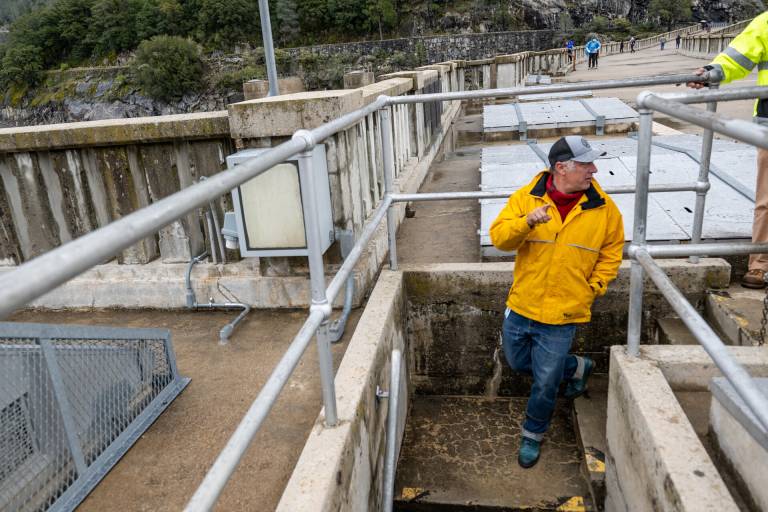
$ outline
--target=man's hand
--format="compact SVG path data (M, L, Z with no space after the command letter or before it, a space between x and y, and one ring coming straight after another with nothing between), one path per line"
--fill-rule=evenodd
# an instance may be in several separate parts
M536 225L548 222L552 218L547 214L547 210L552 206L547 204L536 208L533 210L526 216L526 220L530 228L534 228Z
M687 82L686 84L688 88L699 89L704 88L706 84L702 82ZM701 76L705 74L707 70L706 70L702 67L695 70L694 74Z

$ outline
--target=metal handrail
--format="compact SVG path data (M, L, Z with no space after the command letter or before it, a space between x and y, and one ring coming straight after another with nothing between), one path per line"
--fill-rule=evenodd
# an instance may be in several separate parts
M0 319L88 269L100 263L194 209L204 205L289 158L299 154L300 172L311 172L311 163L306 154L317 144L378 111L381 123L385 182L385 195L351 252L326 290L321 256L312 241L318 229L311 215L305 217L311 268L312 302L309 316L187 506L187 510L207 510L212 507L230 476L279 395L312 337L317 331L320 356L326 423L335 424L335 400L330 351L324 326L331 314L331 306L385 215L387 216L391 267L397 268L395 237L397 215L392 206L394 202L392 126L387 108L392 105L529 95L544 92L559 92L700 82L711 80L710 75L679 74L618 80L584 82L547 86L431 94L398 97L380 96L367 106L339 117L314 129L297 131L290 140L227 172L215 175L203 182L196 184L21 265L14 271L0 277ZM693 184L672 185L677 190L695 190L702 193L706 188L699 182ZM308 205L306 213L313 211L314 205ZM649 97L649 101L670 101ZM486 192L476 192L478 198Z
M658 266L645 248L639 247L632 254L632 258L639 263L671 306L711 358L764 428L768 431L768 399L757 387L747 371L739 364L733 358L729 353L726 346L719 337L673 283L663 270Z

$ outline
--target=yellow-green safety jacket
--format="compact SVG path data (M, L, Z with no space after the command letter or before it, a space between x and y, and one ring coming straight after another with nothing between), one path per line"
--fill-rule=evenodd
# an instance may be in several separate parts
M604 193L595 180L562 222L556 206L545 190L549 171L542 171L530 183L513 194L490 228L490 238L495 247L505 251L517 250L513 282L505 304L519 315L544 323L557 325L588 322L591 318L591 305L596 297L605 294L608 283L616 277L622 258L624 235L622 216L612 199ZM552 205L548 212L552 219L547 222L529 228L526 217L532 210L546 204Z
M713 60L710 66L717 68L722 72L724 79L719 83L725 83L744 78L749 75L756 65L758 69L757 85L768 85L768 12L765 12L754 19L737 37L733 39L729 46ZM758 99L755 104L754 115L760 123L768 123L768 101L764 99Z

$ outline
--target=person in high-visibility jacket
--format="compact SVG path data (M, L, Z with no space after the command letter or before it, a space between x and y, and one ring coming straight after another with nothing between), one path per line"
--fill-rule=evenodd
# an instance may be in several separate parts
M718 70L722 77L721 84L748 77L757 66L757 85L768 85L768 11L754 19L729 45L723 52L716 56L710 64L696 70L695 73L702 75L707 71ZM756 196L752 234L752 242L757 243L768 243L768 150L757 148L757 161ZM749 259L748 271L742 279L741 285L748 288L762 288L766 287L765 278L768 268L768 254L752 254ZM768 99L757 99L754 109L754 121L762 125L768 125ZM686 84L692 88L698 89L707 84L693 82Z
M549 426L561 382L566 382L565 397L571 400L583 393L595 364L590 358L569 354L577 325L591 320L591 306L595 298L605 294L608 284L616 277L622 257L624 236L622 216L612 199L603 192L592 176L598 171L593 161L606 154L594 149L581 136L567 136L558 140L549 151L550 167L540 173L526 186L514 193L490 227L490 237L494 246L504 251L517 251L513 283L508 294L502 330L502 344L506 360L513 369L533 376L533 384L527 406L518 461L523 468L533 467L539 459L541 441Z

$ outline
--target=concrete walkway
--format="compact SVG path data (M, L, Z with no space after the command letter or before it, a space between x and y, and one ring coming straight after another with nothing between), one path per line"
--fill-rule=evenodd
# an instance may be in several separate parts
M180 373L192 379L187 387L98 485L78 509L83 512L98 512L116 510L123 512L181 511L230 437L306 318L306 311L255 310L236 330L227 346L218 345L218 330L234 317L232 312L105 311L94 312L23 312L13 316L10 321L160 328L169 329ZM217 510L240 511L274 511L322 405L316 349L313 342L308 349L219 500ZM333 346L334 365L337 369L362 310L353 311L342 342Z

